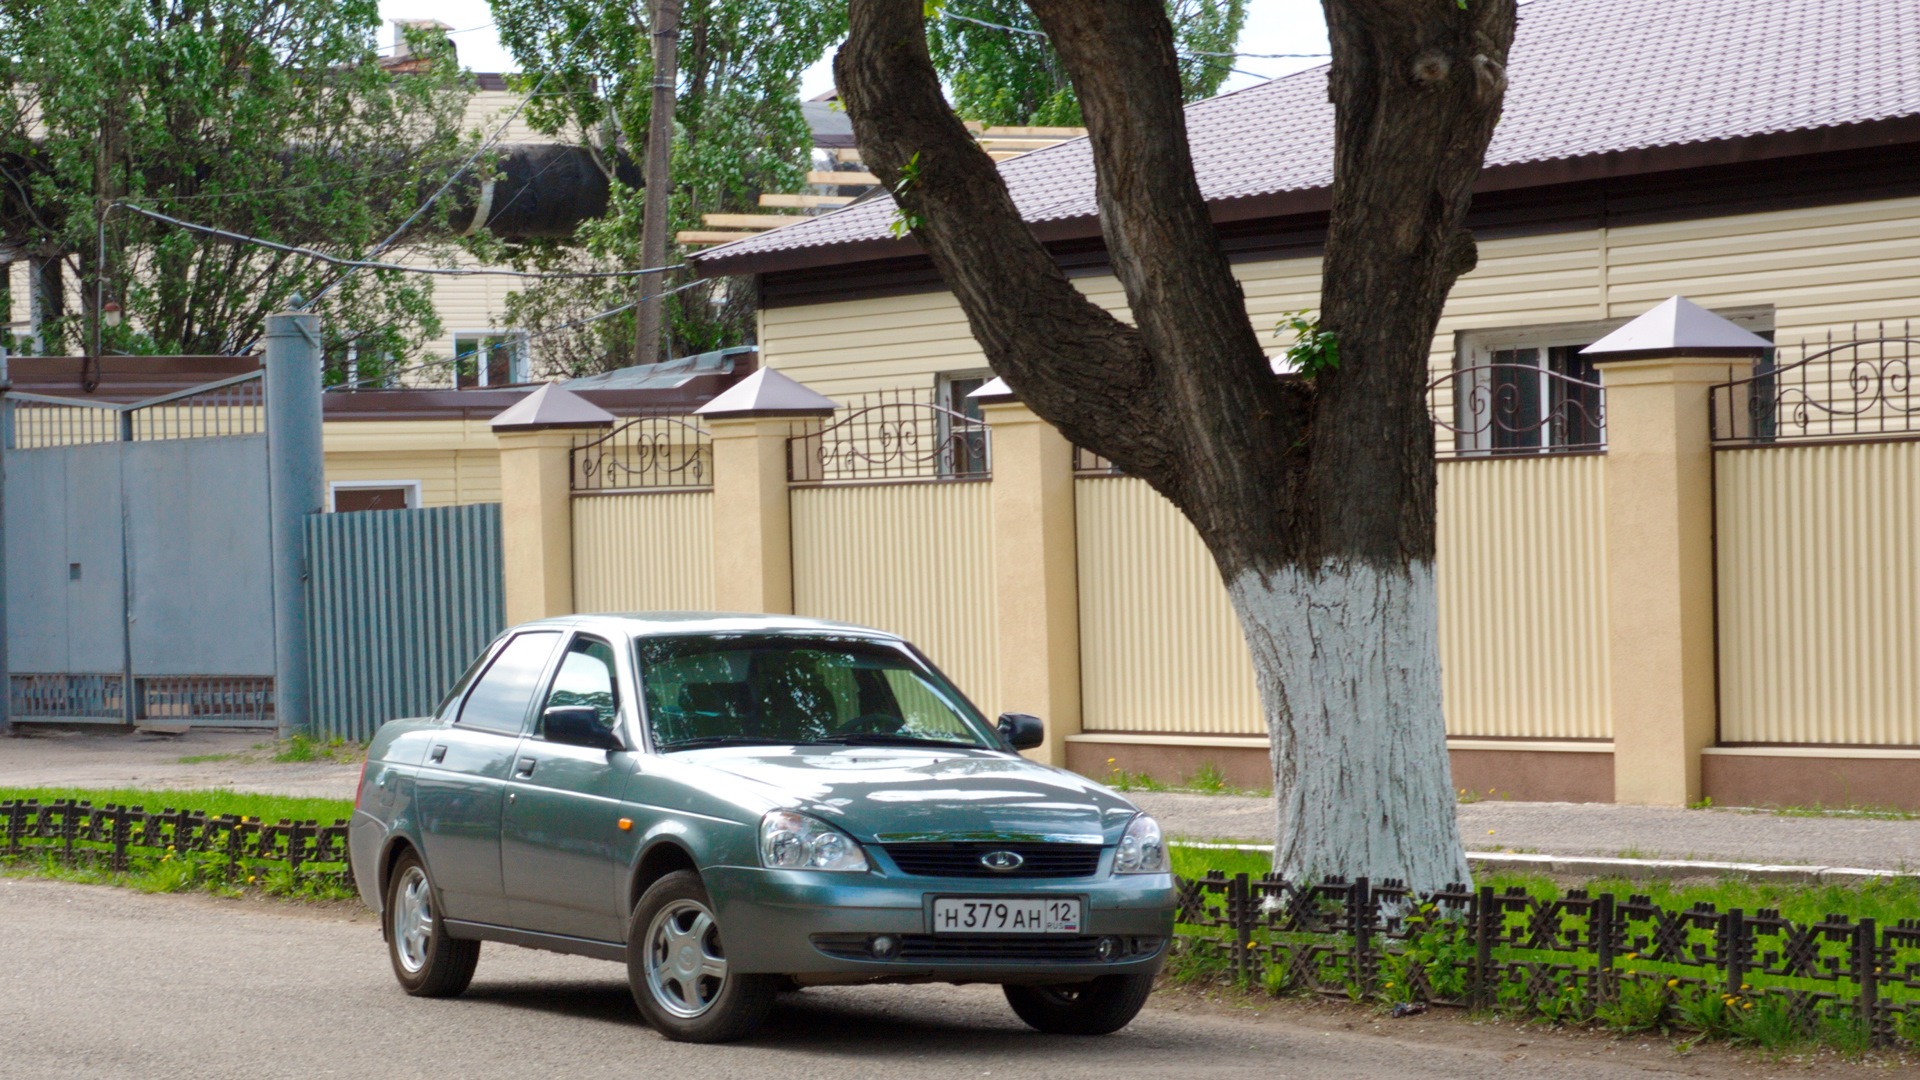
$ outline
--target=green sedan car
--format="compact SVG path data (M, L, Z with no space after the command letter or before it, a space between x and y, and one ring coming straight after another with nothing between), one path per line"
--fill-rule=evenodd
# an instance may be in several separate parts
M1017 1016L1042 1032L1104 1034L1125 1026L1144 1004L1171 940L1175 890L1159 825L1100 784L1020 757L1043 740L1038 718L1008 713L992 724L908 642L877 630L791 617L651 613L565 617L512 628L484 651L431 717L390 721L372 741L350 830L353 867L364 900L380 914L395 976L409 994L448 997L467 988L484 940L625 962L638 1009L662 1036L689 1041L738 1040L764 1021L778 992L811 985L912 982L999 983Z

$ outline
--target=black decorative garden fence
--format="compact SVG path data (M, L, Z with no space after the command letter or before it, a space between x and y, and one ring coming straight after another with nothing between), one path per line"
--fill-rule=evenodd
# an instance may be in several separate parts
M314 820L267 822L241 815L211 815L202 811L93 805L85 801L24 801L0 801L0 857L52 858L63 865L127 872L171 858L196 859L215 870L225 884L238 886L264 873L281 873L302 884L334 884L346 889L353 886L347 852L348 824L344 819L323 825Z
M1832 914L1814 923L1793 922L1770 910L1717 909L1707 904L1671 911L1645 898L1575 890L1549 900L1523 890L1463 887L1416 895L1396 884L1332 878L1304 888L1277 877L1215 874L1179 882L1182 947L1218 962L1241 980L1275 989L1512 1010L1569 1022L1593 1020L1632 1004L1652 1023L1661 1013L1687 1026L1739 1030L1745 1014L1770 1014L1776 1025L1812 1036L1825 1027L1847 1027L1873 1046L1920 1040L1920 920L1902 919L1892 926Z

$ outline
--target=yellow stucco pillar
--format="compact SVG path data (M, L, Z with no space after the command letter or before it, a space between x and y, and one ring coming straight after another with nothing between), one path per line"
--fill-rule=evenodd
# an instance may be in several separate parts
M787 456L792 419L743 417L706 419L712 438L714 478L712 504L715 568L714 589L717 609L732 612L789 614L793 612L792 568Z
M714 472L712 509L715 544L715 603L718 610L742 613L792 614L794 610L789 485L789 439L798 423L830 416L838 405L773 369L761 368L695 411L711 434Z
M579 430L610 428L616 418L582 398L550 383L494 418L491 425L499 445L502 497L502 534L505 614L508 625L574 612L570 452Z
M1027 756L1052 765L1065 767L1067 737L1081 732L1079 628L1072 446L1066 438L1022 404L1005 393L989 396L997 381L976 395L992 434L992 515L1000 711L1036 714L1046 722L1046 741Z
M509 625L573 612L570 470L572 432L563 429L500 432L497 436L500 454L505 613Z
M1601 371L1606 397L1605 532L1609 630L1609 674L1617 803L1682 806L1700 798L1701 754L1716 738L1715 642L1712 454L1708 407L1709 387L1743 371L1768 343L1681 298L1674 298L1586 350Z

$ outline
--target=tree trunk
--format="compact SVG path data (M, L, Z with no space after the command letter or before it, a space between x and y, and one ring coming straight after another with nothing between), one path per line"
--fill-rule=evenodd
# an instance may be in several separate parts
M1425 368L1441 309L1455 278L1473 265L1474 242L1462 227L1478 168L1499 113L1515 0L1325 0L1335 56L1328 87L1336 108L1333 199L1323 276L1322 327L1338 335L1339 365L1307 379L1275 379L1192 169L1171 27L1162 0L1027 0L1072 77L1090 135L1102 234L1133 318L1130 326L1084 298L1024 224L994 166L947 108L927 54L921 0L850 0L851 34L834 67L866 163L897 197L913 233L958 299L992 367L1039 416L1164 494L1190 519L1218 566L1248 642L1271 734L1278 811L1276 867L1290 875L1365 875L1428 890L1465 880L1441 709L1434 580L1434 446L1424 400Z
M1408 881L1423 889L1471 880L1457 832L1441 705L1433 564L1422 562L1386 571L1363 565L1288 568L1266 577L1250 571L1229 582L1228 593L1247 640L1270 731L1277 811L1274 869L1297 881L1333 874Z

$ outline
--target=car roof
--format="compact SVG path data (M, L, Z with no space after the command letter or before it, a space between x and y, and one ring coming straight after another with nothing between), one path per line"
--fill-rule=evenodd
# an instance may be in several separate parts
M598 613L559 616L523 624L515 629L545 626L590 629L612 635L678 635L704 633L814 633L851 634L884 640L902 640L899 635L878 629L848 623L786 615L685 611Z

